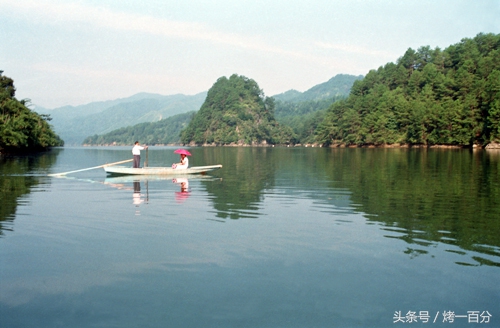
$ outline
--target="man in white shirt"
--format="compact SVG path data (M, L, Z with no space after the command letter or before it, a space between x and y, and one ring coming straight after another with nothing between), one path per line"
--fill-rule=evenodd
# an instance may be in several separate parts
M149 147L147 146L140 146L139 142L137 140L132 150L133 158L133 168L139 168L140 166L140 151Z

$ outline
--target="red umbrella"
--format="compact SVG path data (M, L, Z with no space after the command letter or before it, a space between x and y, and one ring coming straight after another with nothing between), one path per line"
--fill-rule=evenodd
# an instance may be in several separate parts
M183 154L187 156L191 156L191 153L188 151L184 149L178 149L174 151L174 153L179 154Z

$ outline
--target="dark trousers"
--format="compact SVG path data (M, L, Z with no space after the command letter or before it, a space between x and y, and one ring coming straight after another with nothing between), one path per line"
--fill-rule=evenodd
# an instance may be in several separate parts
M133 168L139 168L140 166L140 155L133 155Z

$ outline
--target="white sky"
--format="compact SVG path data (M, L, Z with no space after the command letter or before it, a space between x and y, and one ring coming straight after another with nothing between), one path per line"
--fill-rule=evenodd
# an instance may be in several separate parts
M410 47L416 50L421 46L445 48L465 38L474 38L479 32L500 34L500 0L424 0L414 1L364 0L311 0L307 1L235 0L0 0L0 68L4 75L14 79L18 99L30 98L33 104L49 108L127 97L140 92L147 92L168 95L180 93L190 95L209 90L219 77L236 73L255 80L268 96L292 89L304 91L339 74L365 75L368 71L397 60Z

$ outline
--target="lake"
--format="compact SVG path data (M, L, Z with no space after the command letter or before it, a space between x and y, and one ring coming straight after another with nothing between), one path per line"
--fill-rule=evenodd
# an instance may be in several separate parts
M0 162L0 327L394 327L399 326L500 327L500 152L463 150L415 149L247 148L211 147L191 148L190 166L222 164L222 169L197 177L108 178L102 168L78 172L62 177L51 177L46 174L82 169L131 158L131 147L77 147L56 149L44 154L22 157L1 157ZM179 160L172 147L150 147L147 156L148 166L167 166Z

